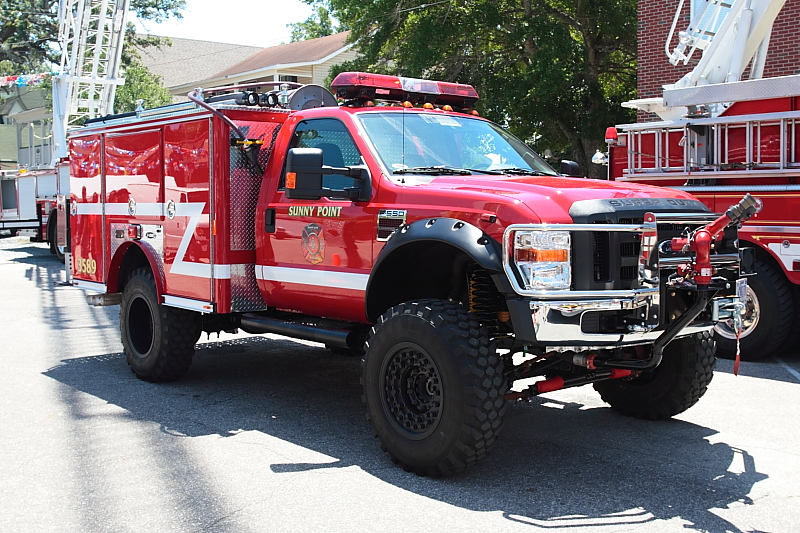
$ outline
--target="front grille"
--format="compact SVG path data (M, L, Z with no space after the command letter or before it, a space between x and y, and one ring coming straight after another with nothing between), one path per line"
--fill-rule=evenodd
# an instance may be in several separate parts
M609 242L608 235L602 232L593 232L593 259L594 281L598 282L603 281L608 281L609 277L608 261L606 259L609 255Z
M641 243L641 234L632 232L573 232L573 290L630 290L637 277L639 256ZM590 216L588 221L581 221L579 223L641 225L644 218L635 216L616 217L615 213L599 213ZM659 239L679 237L684 228L683 224L658 224Z
M572 235L573 290L629 290L637 278L638 264L642 233L627 232L574 231ZM699 201L693 200L659 199L655 198L643 199L628 199L585 200L575 202L570 209L570 214L575 224L603 224L642 225L646 212L681 213L709 213ZM681 224L659 223L657 228L660 240L679 236L685 227Z
M640 247L639 243L635 242L624 242L620 244L620 255L623 257L638 257L639 253Z

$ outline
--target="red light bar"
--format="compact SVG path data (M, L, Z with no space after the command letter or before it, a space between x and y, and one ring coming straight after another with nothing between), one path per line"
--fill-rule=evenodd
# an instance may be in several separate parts
M415 103L429 103L467 108L473 107L479 98L477 93L471 85L435 81L376 74L356 72L346 72L338 75L330 85L338 97L346 99L380 99L394 101L409 101Z

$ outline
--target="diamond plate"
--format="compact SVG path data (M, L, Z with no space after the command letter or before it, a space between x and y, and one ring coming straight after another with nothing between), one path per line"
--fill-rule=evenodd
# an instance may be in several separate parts
M230 250L255 250L255 214L262 177L255 174L248 164L246 157L238 147L230 147L230 191L229 195L230 207ZM268 122L254 122L242 121L237 123L241 131L250 139L262 139L264 143L259 152L258 159L260 167L265 169L273 148L275 139L280 129L280 124ZM231 132L231 138L236 136Z
M164 234L162 226L142 224L142 239L136 241L141 246L150 250L157 263L158 272L162 280L165 279L164 262ZM125 242L135 240L127 237L128 224L110 223L110 236L111 252L110 257L113 259L120 246ZM147 237L151 233L153 237Z
M267 306L258 287L255 272L255 264L236 264L231 266L231 312L248 312L261 310L265 310Z
M792 96L800 94L800 75L742 81L676 89L665 89L663 95L665 105L673 107L704 104L766 99Z

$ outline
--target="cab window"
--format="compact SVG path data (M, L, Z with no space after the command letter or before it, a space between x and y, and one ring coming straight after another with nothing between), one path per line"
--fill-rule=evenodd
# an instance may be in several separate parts
M343 123L334 119L315 119L300 122L295 129L289 148L320 148L323 152L323 165L335 167L342 167L362 165L363 160L350 134ZM354 186L354 179L341 174L333 174L331 175L323 175L323 187L338 190Z

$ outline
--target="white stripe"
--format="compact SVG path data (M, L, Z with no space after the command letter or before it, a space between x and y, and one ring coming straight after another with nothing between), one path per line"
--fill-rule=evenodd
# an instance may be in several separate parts
M104 204L98 203L77 203L77 213L80 215L99 215L103 214L102 209L105 204L105 214L111 216L130 216L128 209L129 207L127 203L108 203ZM163 216L164 207L164 203L138 203L136 206L135 216Z
M205 205L202 201L193 203L182 203L176 204L176 216L188 216L189 220L178 248L175 259L169 270L170 274L177 274L195 277L210 278L212 274L211 264L187 262L183 260Z
M97 203L77 203L77 215L102 215L103 204ZM125 204L126 210L127 214L127 204Z
M213 277L219 279L230 279L230 265L211 265L207 263L200 263L184 261L186 253L200 219L203 215L204 202L195 202L191 203L176 203L176 216L183 217L190 217L177 250L176 258L170 268L169 273L209 279ZM78 214L90 215L100 215L104 204L106 215L118 216L128 216L128 203L114 203L98 204L78 203ZM162 216L166 205L162 203L141 203L136 205L136 216Z
M94 291L103 293L107 292L107 288L105 284L94 282L79 280L73 278L72 284L77 287L82 289Z
M773 358L786 370L799 381L800 381L800 372L798 372L786 364L781 358L777 357Z
M203 313L212 313L214 308L212 303L208 302L200 301L172 296L164 295L164 304L169 306L196 311Z
M256 277L263 280L308 285L322 287L338 288L365 291L369 278L369 274L364 274L325 270L317 270L302 268L266 266L256 265Z

